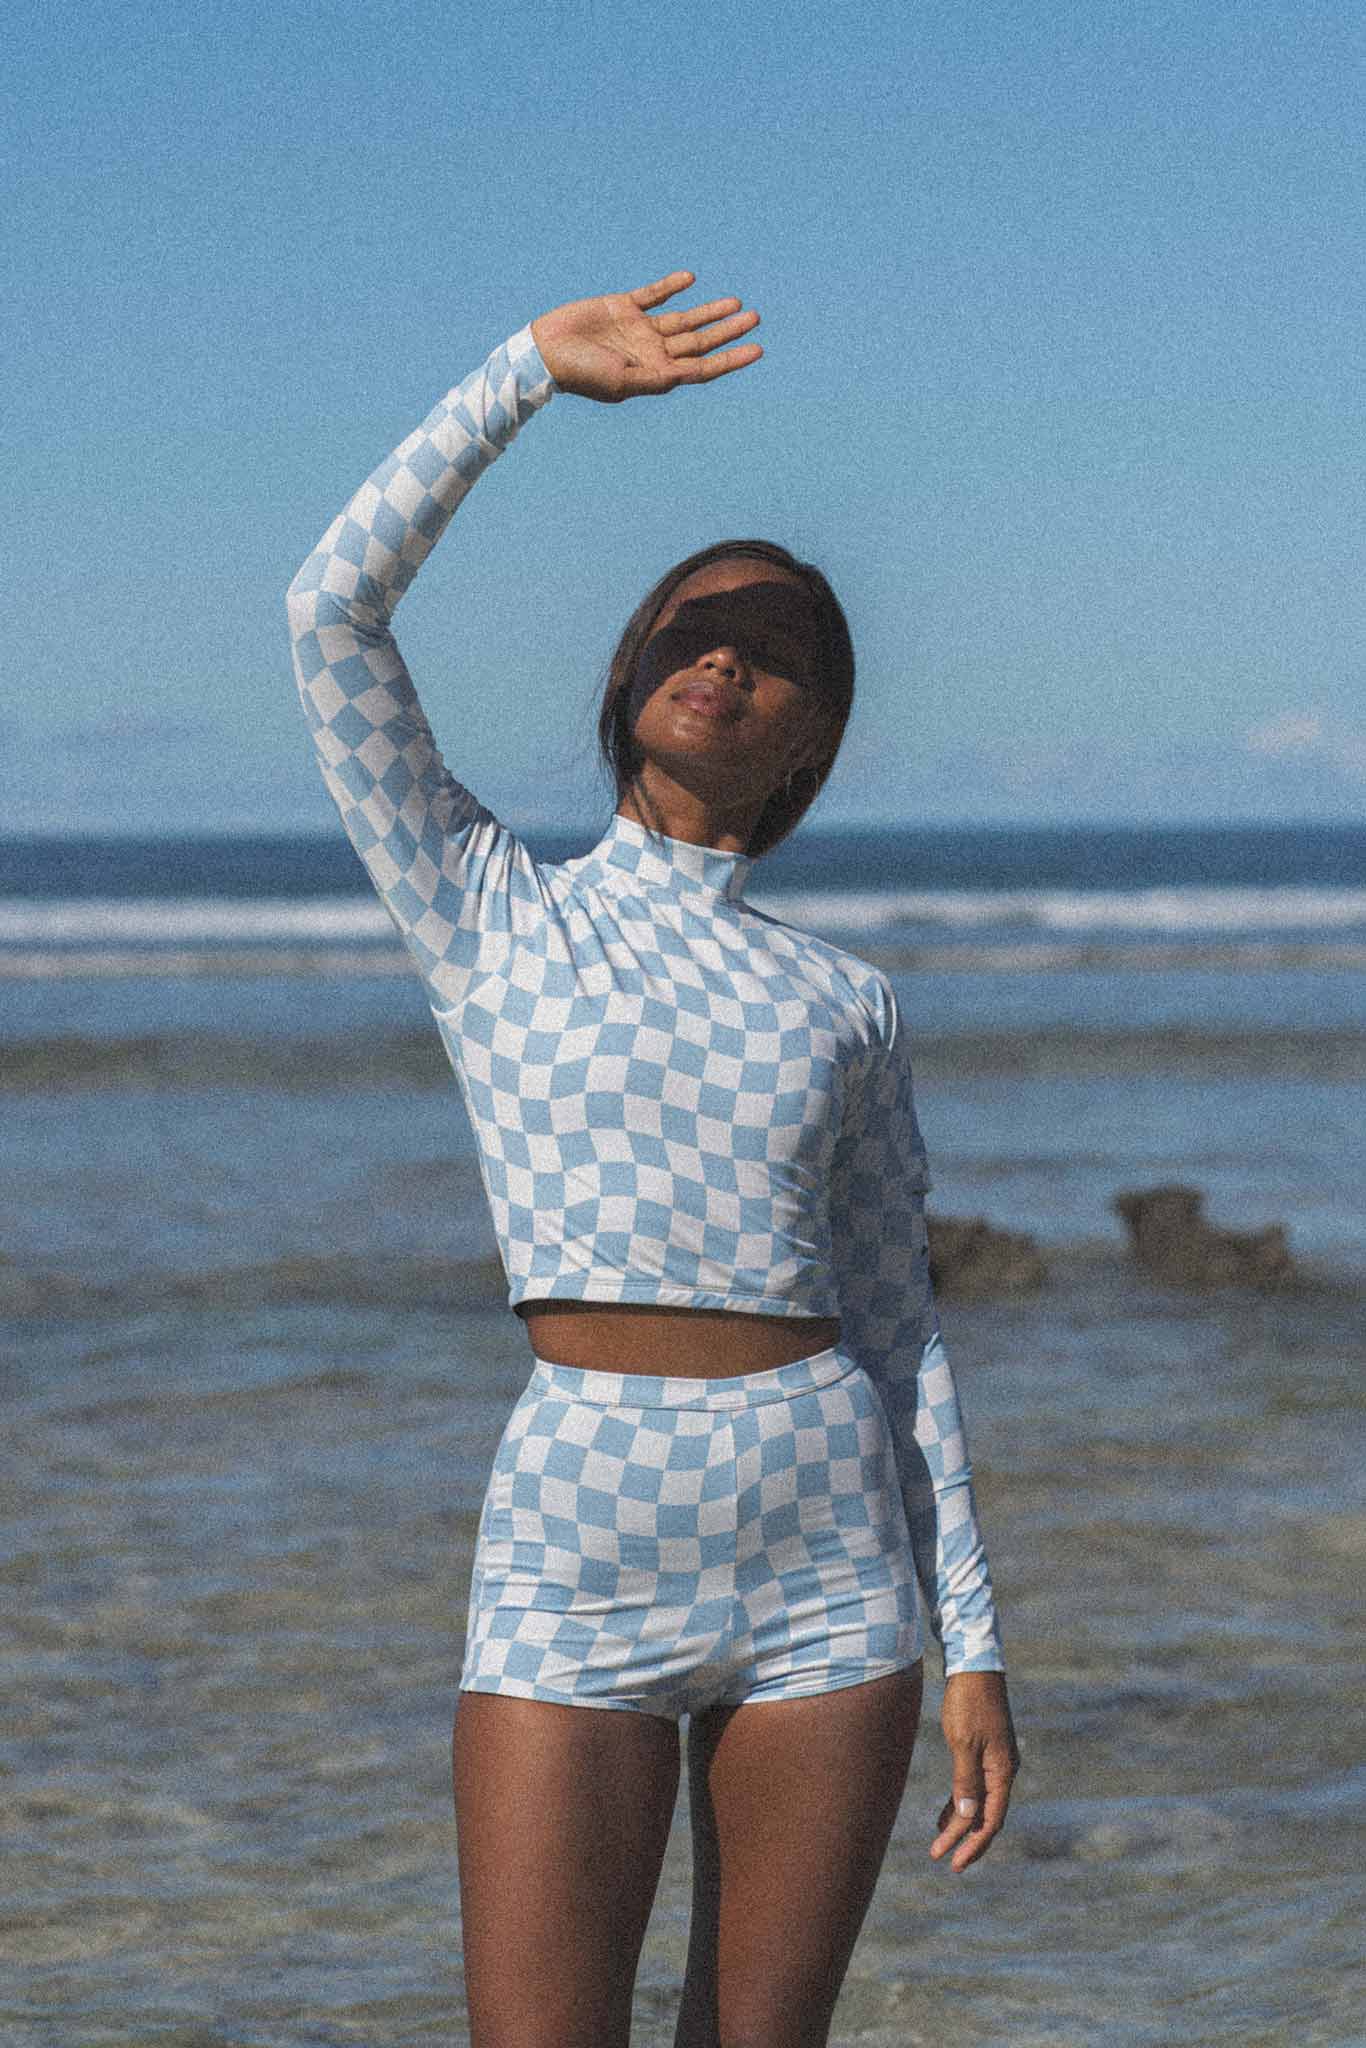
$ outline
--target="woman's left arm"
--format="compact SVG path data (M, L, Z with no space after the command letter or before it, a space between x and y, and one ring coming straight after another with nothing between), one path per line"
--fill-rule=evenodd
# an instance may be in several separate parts
M884 1025L845 1117L833 1167L831 1222L844 1344L877 1385L891 1429L917 1576L944 1660L943 1730L952 1756L953 1785L930 1853L960 1871L979 1858L1003 1824L1018 1759L1005 1682L1000 1634L954 1377L942 1341L931 1285L924 1203L928 1179L924 1145L915 1111L911 1071L892 994L883 983Z

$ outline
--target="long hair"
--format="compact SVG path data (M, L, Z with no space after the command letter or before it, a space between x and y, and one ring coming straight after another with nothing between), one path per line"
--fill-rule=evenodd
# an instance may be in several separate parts
M693 573L715 562L738 557L763 561L805 584L815 607L822 642L816 651L820 675L818 743L813 757L796 771L768 798L745 848L750 856L762 855L791 832L819 793L833 766L852 707L854 684L854 653L845 614L823 572L774 543L745 539L715 543L674 565L645 596L628 621L610 662L597 726L601 754L619 803L636 781L643 758L632 734L629 713L630 684L638 661L657 618L676 589Z

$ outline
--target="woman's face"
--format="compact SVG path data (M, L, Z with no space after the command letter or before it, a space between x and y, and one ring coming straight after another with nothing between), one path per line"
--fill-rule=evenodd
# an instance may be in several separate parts
M809 754L809 744L820 728L816 661L820 626L805 582L757 558L736 557L705 565L679 585L661 611L644 646L628 692L633 735L643 757L686 785L727 801L762 803Z

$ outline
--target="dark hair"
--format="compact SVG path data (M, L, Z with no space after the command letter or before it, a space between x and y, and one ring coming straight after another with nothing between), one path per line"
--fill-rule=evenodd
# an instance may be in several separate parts
M718 561L740 557L762 560L804 584L814 604L822 644L818 650L820 688L817 697L824 727L816 757L793 773L767 800L745 850L752 856L763 854L789 834L815 799L835 762L853 701L854 653L845 615L823 572L776 544L756 539L716 542L676 564L652 588L634 611L617 645L609 667L598 723L599 747L618 802L635 783L642 759L631 729L629 710L630 686L639 658L659 615L678 586L698 570Z

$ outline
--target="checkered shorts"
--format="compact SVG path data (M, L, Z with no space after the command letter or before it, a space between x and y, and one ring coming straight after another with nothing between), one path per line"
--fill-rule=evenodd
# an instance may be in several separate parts
M833 1348L773 1371L713 1380L584 1371L538 1362L500 1442L481 1519L471 1593L463 1689L679 1717L717 1706L830 1691L913 1665L922 1649L914 1570L889 1428L873 1383L845 1352Z

